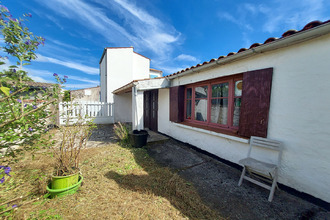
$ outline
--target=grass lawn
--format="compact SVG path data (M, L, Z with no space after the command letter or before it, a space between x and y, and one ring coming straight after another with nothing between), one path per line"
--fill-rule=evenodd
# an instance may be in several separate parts
M75 194L53 199L46 199L42 196L46 194L46 185L53 171L54 160L51 150L41 150L33 154L28 151L18 153L16 158L5 157L0 159L0 165L9 165L12 169L12 177L7 178L0 186L0 212L15 205L20 207L0 215L0 218L11 219L222 219L216 211L212 210L202 202L194 187L170 169L158 166L148 155L145 149L141 148L122 147L118 144L110 144L103 147L84 149L81 153L80 167L84 178L82 188ZM24 197L4 205L2 203L20 197Z

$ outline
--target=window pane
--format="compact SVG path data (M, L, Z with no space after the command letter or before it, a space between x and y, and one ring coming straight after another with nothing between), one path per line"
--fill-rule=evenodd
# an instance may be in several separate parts
M240 81L236 81L235 84L235 96L242 96L242 80L238 80Z
M208 86L204 86L200 87L196 87L195 90L195 98L207 98Z
M228 99L226 98L224 99L212 99L211 102L211 122L214 123L222 124L226 125L227 124L228 108Z
M202 121L207 121L207 99L202 99L200 100L196 100L195 103L195 120Z
M229 83L222 83L220 84L212 85L212 97L228 97L228 89Z
M241 106L241 98L235 98L234 101L234 107L233 122L233 126L238 127L239 125L240 108Z
M187 91L187 97L185 98L190 99L192 98L192 88L188 88Z
M191 105L192 103L191 104L192 101L191 100L187 100L186 105L186 119L191 119L191 114L192 110L191 106L192 107Z

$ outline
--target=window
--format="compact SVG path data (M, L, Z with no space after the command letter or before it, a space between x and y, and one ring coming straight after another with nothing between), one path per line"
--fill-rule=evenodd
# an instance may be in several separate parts
M213 131L230 135L236 135L244 137L256 136L263 137L267 137L268 121L272 80L273 68L268 68L250 71L226 77L204 81L192 84L170 87L170 121L177 123L184 123L204 129L208 129Z
M242 94L242 76L241 74L234 77L218 79L214 80L186 86L185 91L185 120L195 123L202 124L213 127L217 127L234 129L238 130L241 98Z

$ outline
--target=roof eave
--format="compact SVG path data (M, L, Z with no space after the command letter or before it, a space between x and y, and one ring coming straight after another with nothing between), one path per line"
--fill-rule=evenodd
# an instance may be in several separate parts
M189 70L170 76L164 76L169 79L169 80L189 74L195 72L199 72L205 69L212 68L216 66L238 61L258 54L278 49L286 47L306 41L319 37L326 34L330 34L330 23L326 23L316 27L312 29L306 30L284 38L278 39L272 42L255 47L242 52L231 55L200 66L190 68Z

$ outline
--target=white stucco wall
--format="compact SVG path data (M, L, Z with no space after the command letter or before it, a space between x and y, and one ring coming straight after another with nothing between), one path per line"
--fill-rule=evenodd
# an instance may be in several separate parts
M132 97L131 93L127 94L119 95L114 95L112 92L117 89L133 81L133 80L149 78L150 63L149 59L141 55L134 52L132 46L127 48L107 48L104 56L100 64L100 69L101 73L100 77L101 83L101 100L110 103L114 103L114 120L117 121L128 122L132 122Z
M118 95L114 95L114 104L115 102L114 109L114 118L115 122L132 122L132 97L131 93L123 93L125 94Z
M132 89L132 126L133 130L140 130L144 129L143 111L144 107L144 92L142 91L138 91L134 86Z
M150 69L149 76L149 78L162 77L162 73L158 71L153 71L155 70Z
M100 92L101 100L102 102L106 102L107 101L106 98L106 90L107 92L106 86L107 88L106 80L107 76L106 78L106 55L105 55L102 60L100 64L100 90L101 88Z
M133 79L132 75L133 69L133 48L108 48L106 54L107 52L107 75L108 73L107 82L108 83L107 88L108 102L113 103L114 101L112 91L132 81Z
M319 37L319 38L285 48L257 55L247 59L231 63L197 73L191 74L177 78L172 81L172 86L182 85L243 72L270 67L274 67L268 128L268 138L284 142L284 150L279 175L279 182L295 189L312 195L330 203L330 162L329 158L330 152L330 93L329 89L330 75L329 71L330 67L330 35ZM159 131L180 140L191 144L225 159L236 163L247 155L248 145L244 139L230 138L225 138L215 135L211 132L190 128L169 121L169 89L160 89L159 94L159 116L158 125Z
M150 60L147 58L142 56L142 55L135 53L133 53L133 69L132 73L133 75L133 79L144 79L149 78Z

